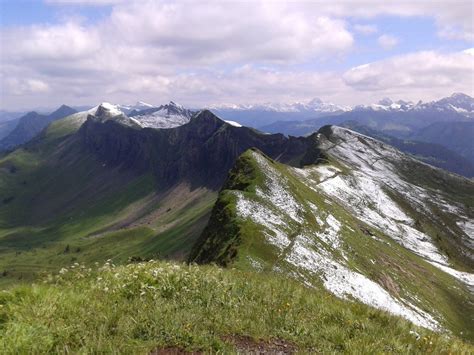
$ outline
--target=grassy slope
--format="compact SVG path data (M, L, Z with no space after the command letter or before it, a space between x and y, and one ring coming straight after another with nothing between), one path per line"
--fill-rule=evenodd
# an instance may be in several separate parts
M0 159L0 287L5 287L19 280L31 280L43 271L53 271L77 261L92 262L113 258L115 262L124 262L131 256L146 258L158 256L183 259L204 226L216 195L206 190L193 193L182 189L178 191L189 199L177 206L165 193L158 194L151 175L138 176L115 169L108 169L92 156L75 152L71 134L79 127L75 120L65 119L53 123L33 147L18 150Z
M258 274L207 266L190 266L160 262L149 262L118 267L108 264L94 270L78 265L63 271L61 275L37 285L16 287L0 294L0 350L1 354L32 353L147 353L156 348L175 347L188 350L229 351L236 350L229 340L243 335L251 338L250 342L258 343L262 339L272 344L276 339L302 351L368 353L390 352L403 353L470 353L474 349L458 340L417 328L404 320L353 302L341 301L322 289L308 289L298 282L272 274Z
M408 251L380 232L363 224L335 202L309 188L286 166L269 160L270 164L288 181L288 188L305 209L304 227L315 232L321 231L310 206L309 202L317 206L321 218L330 213L344 225L340 231L343 249L348 257L348 265L353 269L360 271L372 280L380 283L390 278L397 286L397 291L386 289L394 296L408 299L423 310L428 311L437 310L443 319L442 324L456 334L461 335L466 339L474 340L474 334L472 330L473 296L465 286L455 279L434 267L419 257ZM255 193L256 186L265 189L263 175L249 151L242 156L240 162L241 166L232 171L229 180L220 195L217 203L219 207L212 215L209 227L191 255L192 260L200 262L208 262L212 260L244 270L250 270L256 267L262 270L278 270L286 274L294 275L318 287L323 287L319 278L293 266L284 260L286 255L267 242L263 228L250 220L244 220L236 214L236 202L235 191L240 189L246 198L256 200L272 209L268 202L258 197ZM336 260L343 261L340 253L321 242L316 242L313 248L327 248ZM286 232L291 238L300 227L289 222ZM367 231L374 234L380 241L368 236ZM232 233L222 233L223 227Z

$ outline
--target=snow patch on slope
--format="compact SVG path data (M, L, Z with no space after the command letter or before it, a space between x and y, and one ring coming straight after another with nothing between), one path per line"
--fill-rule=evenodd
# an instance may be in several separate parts
M325 287L332 293L341 298L351 297L364 303L406 318L418 325L431 329L439 329L439 324L432 316L422 311L407 301L396 300L380 286L363 275L350 269L337 261L330 252L342 252L344 260L347 260L341 248L341 232L342 223L331 214L321 211L312 203L308 204L321 227L321 231L311 230L305 227L305 221L300 217L302 208L288 191L288 181L273 167L269 161L259 154L254 152L253 156L267 177L265 181L265 189L257 188L257 198L250 198L240 191L233 192L237 198L236 210L239 217L253 222L263 228L263 234L267 242L277 248L285 261L300 269L296 273L305 280L305 284L312 285L304 276L303 270L321 278ZM289 218L299 224L298 233L294 235L295 229L288 225Z
M299 266L313 274L322 276L324 285L328 290L337 296L344 299L350 296L366 304L406 318L418 325L433 330L439 329L439 324L432 316L422 311L415 306L407 302L403 304L399 301L395 299L385 290L381 286L359 273L353 271L333 260L329 254L323 251L316 252L312 246L312 239L305 235L299 235L294 243L294 245L286 260L293 265Z
M263 205L255 201L245 199L241 192L235 192L237 197L237 214L241 217L245 219L249 218L258 224L266 228L264 232L269 242L273 245L282 250L288 246L291 243L286 234L283 230L286 224L281 217Z
M444 210L455 213L460 220L458 224L468 235L472 235L472 225L467 218L460 215L460 209L439 196L418 186L408 183L399 176L394 162L402 162L407 159L411 159L393 148L364 135L339 127L332 127L332 131L338 139L336 143L328 141L322 143L327 151L352 170L351 174L335 174L329 177L330 166L321 165L303 169L293 169L302 178L306 178L306 184L316 191L321 191L337 200L348 210L352 211L356 217L373 227L388 235L409 250L421 256L437 267L464 282L474 276L467 276L449 267L448 257L441 253L433 242L430 236L416 229L415 223L386 192L389 191L403 195L413 208L431 215L431 212L425 207L430 203L434 203ZM314 175L324 177L318 180L314 179Z
M265 199L269 199L269 202L283 213L289 215L293 220L301 223L302 219L299 214L301 213L301 207L286 187L288 183L281 174L279 174L275 168L271 166L267 159L266 159L261 155L255 152L252 152L253 157L259 165L261 170L265 172L266 181L265 182L265 191L259 188L256 189L256 195Z
M239 127L239 128L243 126L239 123L235 121L229 120L223 120L230 125L235 127Z

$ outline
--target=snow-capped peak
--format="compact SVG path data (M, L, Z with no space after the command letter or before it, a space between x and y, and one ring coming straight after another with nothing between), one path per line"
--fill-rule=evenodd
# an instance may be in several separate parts
M143 127L158 128L173 128L188 123L194 113L194 112L172 101L168 102L170 103L157 107L153 107L138 111L131 112L130 115L134 119Z
M385 106L389 106L393 104L393 102L390 98L386 97L384 98L377 103L380 105Z
M314 98L308 102L308 105L311 106L315 106L323 104L323 101L319 98Z
M128 114L135 111L139 111L156 107L155 105L150 104L143 101L137 101L135 104L131 105L117 105L120 110L126 114Z
M114 105L110 103L106 102L102 102L97 108L97 109L94 114L97 117L104 118L108 118L124 114L124 112L120 109L118 105Z

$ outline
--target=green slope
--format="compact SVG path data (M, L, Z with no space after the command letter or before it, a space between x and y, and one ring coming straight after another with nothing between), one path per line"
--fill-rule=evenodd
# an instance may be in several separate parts
M0 159L0 274L0 285L6 285L23 280L32 280L43 271L53 271L77 261L92 262L112 258L117 262L124 262L130 257L148 258L155 256L183 259L206 223L209 212L215 199L215 193L206 189L191 189L184 184L165 190L158 190L150 173L137 173L107 166L92 154L82 151L77 143L75 134L82 121L73 116L53 123L34 142ZM181 196L177 203L176 195Z
M338 278L326 272L328 268L338 268L349 271L344 274L346 278L363 276L365 282L375 282L396 301L411 310L416 309L415 314L431 314L440 326L473 341L472 320L474 297L465 284L435 267L418 255L407 250L387 235L358 219L335 199L316 190L309 180L303 179L301 169L295 169L269 159L257 151L251 150L242 155L231 172L214 208L208 225L190 255L190 260L202 263L214 262L244 270L271 271L284 274L317 288L323 288ZM284 204L292 198L298 206L297 216L291 217L289 211L282 211L269 196L273 194L270 182L273 178L279 181L278 191L283 192L280 203ZM331 158L326 166L339 168L342 174L351 174L349 169ZM336 238L329 233L334 219L341 223ZM350 296L350 291L340 293L358 300L356 293ZM247 212L242 209L242 202L246 203ZM283 237L287 244L280 245Z
M233 353L278 352L327 353L340 352L357 353L472 353L474 349L461 341L415 327L405 320L357 303L340 300L324 290L307 288L297 282L272 274L259 274L218 268L156 262L148 262L118 267L108 263L97 269L77 264L62 270L61 274L37 285L17 287L0 294L0 353L5 354L32 353L83 353L146 354L154 350L175 353L194 351Z

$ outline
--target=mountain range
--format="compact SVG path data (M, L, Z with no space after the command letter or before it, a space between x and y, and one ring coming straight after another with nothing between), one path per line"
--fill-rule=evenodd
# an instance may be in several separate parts
M338 297L353 299L406 318L418 325L436 330L447 329L468 339L473 336L468 330L472 312L473 264L472 257L474 182L422 163L384 143L344 128L326 126L308 137L287 137L281 134L266 134L247 127L237 127L220 119L208 110L191 113L172 103L128 116L115 105L104 103L90 110L53 121L40 135L0 160L0 185L1 267L4 271L3 282L33 278L42 270L50 270L75 262L89 262L111 258L118 263L134 258L158 257L206 263L213 262L246 270L280 273L296 279L311 287L324 287ZM174 119L179 111L190 115L181 125ZM174 127L156 129L166 123ZM160 123L149 124L153 116Z
M0 159L0 285L34 280L44 272L54 272L73 263L91 263L112 259L114 263L126 263L130 260L169 259L203 264L212 263L245 271L277 274L294 279L307 287L325 289L339 298L360 302L405 318L417 325L436 331L448 331L464 339L473 340L472 326L474 279L474 181L429 165L413 157L419 150L407 155L396 148L410 143L381 134L377 139L357 132L359 121L340 127L327 124L310 135L298 137L266 133L222 119L209 110L193 111L171 102L157 107L142 105L138 108L103 103L83 112L75 112L59 119L69 108L65 107L49 117L50 123L34 137Z
M76 112L74 109L65 105L63 105L55 111L47 115L41 114L34 111L30 112L14 121L15 122L14 126L6 124L5 136L0 141L0 150L9 150L29 141L50 123L54 121L70 115Z
M474 162L474 144L472 139L474 127L474 99L466 94L456 93L448 97L428 103L416 103L401 101L394 102L387 98L375 104L355 106L352 110L328 116L321 116L314 118L302 120L289 120L279 121L258 127L263 131L273 133L280 133L297 136L310 134L326 124L343 125L356 125L358 129L377 138L384 136L399 143L398 148L408 153L417 155L426 161L432 164L469 177L473 177L471 167ZM425 143L431 143L428 147Z

